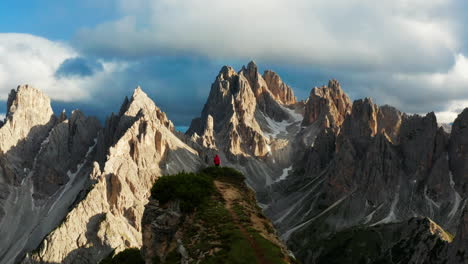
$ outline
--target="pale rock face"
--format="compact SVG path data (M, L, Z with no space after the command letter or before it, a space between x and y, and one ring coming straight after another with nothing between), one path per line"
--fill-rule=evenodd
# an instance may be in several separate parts
M49 98L38 90L28 86L20 86L17 90L11 92L8 102L8 112L5 125L0 128L0 133L2 153L0 157L0 237L0 263L16 263L23 257L25 252L32 250L39 244L42 238L59 224L81 191L89 185L87 178L91 170L90 161L94 155L94 145L100 126L99 122L94 118L86 117L78 111L74 112L68 120L64 112L58 119L52 112Z
M265 71L263 77L265 81L268 88L273 95L275 99L282 103L282 104L289 105L297 103L296 97L294 95L293 90L282 81L278 74L270 70L266 70L268 71Z
M204 147L210 149L216 149L216 146L214 134L214 124L213 117L210 115L208 115L207 121L205 127L204 133L203 134L198 140L199 144L200 144Z
M214 146L214 139L219 138L223 143L221 148L232 155L261 156L266 154L265 143L267 139L263 137L261 129L255 118L255 114L257 107L255 92L264 89L259 86L257 90L253 90L247 77L252 78L260 76L253 65L249 65L249 72L237 74L231 67L223 67L212 86L209 98L202 112L201 119L194 120L188 132L189 135L202 135L200 139L205 146Z
M53 114L50 104L50 99L40 91L28 85L18 86L17 90L12 90L9 96L7 104L7 109L6 122L0 129L0 149L5 162L3 166L6 166L4 175L0 175L0 182L4 181L16 185L23 179L17 177L23 169L32 167L34 155L39 149L41 142L46 138L49 131L56 124L56 118Z
M318 88L313 88L306 103L305 110L304 119L302 123L305 126L309 125L315 122L320 122L322 127L327 128L331 127L335 130L341 126L347 114L351 114L352 103L348 96L343 91L340 84L336 80L332 80L327 84L329 85Z
M124 120L118 120L116 130L119 131L120 126L129 128L116 141L110 148L102 172L99 167L95 162L93 174L89 177L97 181L85 198L69 213L63 224L49 234L39 248L39 252L29 256L27 261L34 263L76 263L75 259L81 259L80 263L95 263L109 254L114 249L118 252L128 247L141 247L142 243L141 230L141 223L144 207L149 196L151 187L159 175L168 172L196 170L201 162L198 158L196 151L183 143L171 131L172 127L163 114L146 95L141 89L136 89L131 101L124 103L124 112L121 116Z
M36 127L48 124L53 116L53 112L50 105L50 99L40 91L28 85L18 86L16 91L12 90L9 96L7 104L7 110L6 121L0 132L0 148L4 153L10 150L10 148L17 145L18 141L35 135L29 135L32 129ZM37 134L41 134L39 130Z
M211 141L203 137L210 122L209 115L214 119L213 136L216 140L216 148L226 153L227 159L236 160L242 157L266 157L270 152L272 142L268 134L278 134L280 131L274 131L275 128L293 124L291 115L283 105L293 105L297 102L291 88L284 84L279 76L271 71L265 71L266 80L259 74L257 64L251 62L237 73L230 67L223 67L212 86L211 91L200 118L194 119L187 133L196 141L200 139L204 146L212 146ZM270 127L273 122L274 128ZM286 126L283 131L286 132Z

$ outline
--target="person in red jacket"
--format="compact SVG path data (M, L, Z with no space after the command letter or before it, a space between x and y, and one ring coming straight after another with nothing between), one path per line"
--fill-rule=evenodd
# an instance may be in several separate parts
M217 154L214 158L214 163L216 167L219 167L220 165L220 159L218 155Z

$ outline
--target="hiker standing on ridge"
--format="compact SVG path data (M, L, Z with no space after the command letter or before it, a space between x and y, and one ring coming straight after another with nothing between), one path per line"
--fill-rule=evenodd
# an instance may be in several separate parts
M218 155L217 154L214 158L214 163L216 167L219 167L220 165L220 159Z

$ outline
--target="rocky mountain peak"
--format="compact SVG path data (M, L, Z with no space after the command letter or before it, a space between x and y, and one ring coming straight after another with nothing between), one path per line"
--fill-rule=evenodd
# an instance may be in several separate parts
M128 103L125 100L122 106L128 105L126 112L125 110L125 115L135 117L140 113L149 117L155 117L165 126L172 131L174 131L174 127L171 121L168 119L166 114L157 107L153 100L142 90L139 85L134 91L132 97Z
M291 109L302 108L293 106L297 102L292 89L284 83L278 75L272 71L266 71L264 75L266 79L258 72L258 67L254 62L250 62L247 66L243 66L237 74L231 67L223 66L211 87L210 94L199 118L193 119L187 134L196 141L200 140L200 136L204 136L209 121L207 117L211 116L214 120L213 129L216 139L220 138L227 142L216 142L217 147L223 145L222 149L227 149L228 153L236 155L259 156L265 156L268 152L267 143L268 139L264 131L270 133L275 129L285 130L281 127L293 124L301 115ZM289 108L282 106L287 104Z
M128 104L125 100L122 105L122 106L126 105L127 107L125 114L129 115L130 116L136 116L140 110L144 110L150 112L156 108L156 106L154 103L142 89L138 86L134 91L131 98L128 102Z
M304 126L309 125L317 121L320 121L322 127L330 127L336 129L341 126L347 114L351 113L352 103L350 99L342 89L341 86L337 80L329 80L328 86L316 87L312 89L309 97L306 102L303 124Z
M246 68L244 65L239 73L239 75L243 76L248 81L250 88L253 92L255 96L257 98L267 91L267 86L262 76L259 74L257 65L254 63L256 62L250 61Z
M258 75L258 67L254 61L250 61L247 65L247 66L244 65L239 72L239 74L243 74L247 79L252 80L252 81L256 79Z
M14 114L17 113L23 117L28 117L28 121L32 121L34 123L33 118L41 120L47 119L49 122L50 116L54 114L50 105L50 99L45 94L29 85L22 85L17 87L17 89L10 92L7 103L7 119L12 120ZM31 113L30 109L37 109ZM25 114L29 114L29 116L24 116Z
M55 118L50 103L50 99L42 92L28 85L21 85L23 86L18 86L16 90L12 90L8 97L7 108L6 122L0 129L0 148L4 153L12 147L17 145L18 141L29 137L30 141L34 141L34 146L37 142L35 140L40 141L52 123L55 123Z
M292 89L283 82L279 75L274 72L270 70L268 70L264 72L263 77L266 83L268 88L276 100L277 100L283 104L288 105L295 104L297 101Z
M338 91L342 90L339 81L335 79L331 79L330 81L329 79L328 86L329 88L337 92L340 92Z
M258 67L256 63L254 62L256 61L251 60L253 61L250 61L247 65L247 71L251 73L257 73L258 71Z
M232 67L228 66L223 66L219 73L218 78L221 78L221 80L226 80L231 78L233 76L238 74L236 72Z
M432 167L434 156L435 141L438 128L435 114L432 111L425 116L413 115L403 120L400 131L400 143L405 160L404 161L408 173L414 173L418 171L423 167L426 171Z
M397 144L398 142L398 138L402 121L405 115L392 106L384 105L379 108L378 119L378 132L385 134L389 138L392 143Z

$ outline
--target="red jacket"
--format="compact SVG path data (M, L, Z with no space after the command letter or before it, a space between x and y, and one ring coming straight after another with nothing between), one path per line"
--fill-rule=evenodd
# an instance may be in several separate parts
M220 165L220 159L218 155L217 154L214 158L214 164L216 165Z

